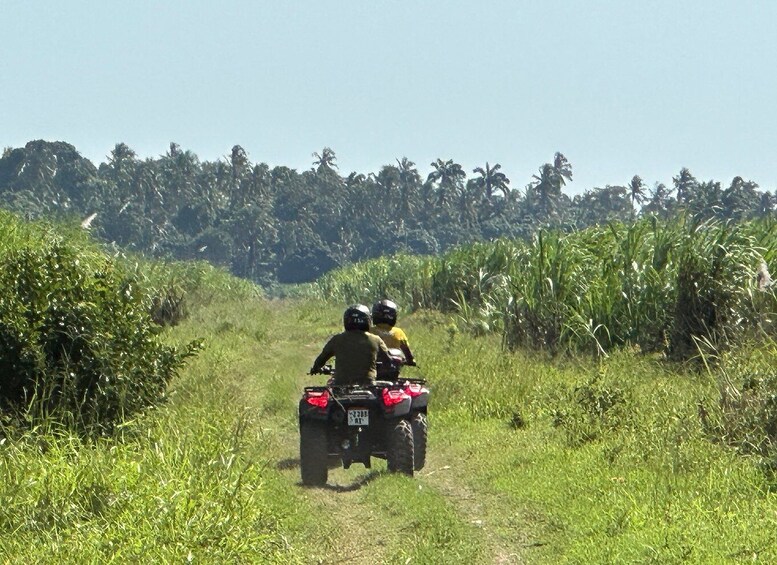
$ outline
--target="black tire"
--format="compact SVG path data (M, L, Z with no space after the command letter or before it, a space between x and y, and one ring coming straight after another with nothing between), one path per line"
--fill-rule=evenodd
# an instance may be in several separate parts
M326 429L322 423L302 421L300 425L300 465L302 484L310 486L321 486L326 484L328 476L328 450Z
M413 433L414 449L414 468L417 472L425 466L427 444L428 426L427 417L425 413L420 412L415 414L411 420L411 425Z
M410 423L406 420L397 420L394 424L389 423L387 443L388 447L387 452L387 464L389 472L397 472L413 476L414 445L413 438L413 431Z

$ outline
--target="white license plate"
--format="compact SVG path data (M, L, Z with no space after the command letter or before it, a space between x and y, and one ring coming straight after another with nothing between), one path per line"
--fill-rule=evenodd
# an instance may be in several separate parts
M348 426L369 426L369 410L365 409L351 409L347 411L348 417Z

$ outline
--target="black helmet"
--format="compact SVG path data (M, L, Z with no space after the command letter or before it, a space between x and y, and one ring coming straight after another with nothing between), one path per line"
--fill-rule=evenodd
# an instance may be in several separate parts
M375 324L382 323L387 324L393 327L396 323L397 319L397 305L391 300L384 299L375 303L372 308L372 316Z
M359 304L348 307L345 311L343 317L343 322L345 330L357 330L368 331L372 323L372 318L369 310L366 306Z

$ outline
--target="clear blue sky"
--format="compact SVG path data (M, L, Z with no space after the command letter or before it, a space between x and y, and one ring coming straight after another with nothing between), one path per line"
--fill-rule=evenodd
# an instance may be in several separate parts
M557 150L565 154L574 168L570 194L606 184L624 184L637 173L649 184L666 182L685 165L701 180L718 179L726 185L738 174L773 192L777 184L777 1L651 0L510 1L504 0L353 1L233 0L210 1L0 0L0 147L20 145L37 138L70 142L85 156L99 164L117 142L126 142L141 157L159 157L173 140L208 161L226 156L234 144L243 145L251 160L303 169L311 167L311 153L328 146L336 152L341 173L372 172L404 155L416 162L423 174L435 158L455 159L471 174L473 167L499 162L515 188L523 188L542 163L550 161Z

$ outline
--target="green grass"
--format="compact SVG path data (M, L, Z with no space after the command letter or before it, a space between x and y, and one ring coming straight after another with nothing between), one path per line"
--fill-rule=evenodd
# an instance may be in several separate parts
M112 436L84 441L54 426L22 431L5 426L0 444L0 560L9 562L394 563L724 563L777 561L775 534L774 454L767 442L754 446L770 424L777 347L768 340L731 349L711 359L711 366L669 364L663 357L625 348L601 359L504 352L500 336L489 332L477 338L452 315L422 310L400 318L420 365L405 374L428 377L432 390L428 466L413 478L387 474L384 461L375 461L374 469L331 470L328 488L303 488L299 483L296 405L302 386L323 379L304 375L328 336L339 331L343 306L312 300L263 300L257 292L217 271L206 270L188 280L189 317L163 333L166 343L177 345L203 338L204 348L170 384L166 402L127 421Z
M7 438L2 447L2 522L7 533L0 541L0 555L23 556L34 561L103 562L181 562L190 559L207 562L262 561L269 562L304 562L296 535L309 521L301 495L295 497L273 468L269 454L272 440L268 438L256 408L260 392L253 391L254 365L247 351L260 347L266 334L260 326L269 319L263 305L234 302L231 313L241 312L248 323L227 328L220 317L229 315L229 305L221 304L218 311L202 309L178 330L176 342L183 336L208 334L208 346L173 386L168 404L124 425L116 437L85 445L74 437L27 434L18 438ZM206 326L211 319L217 326Z
M503 522L511 512L518 516L519 527L529 532L527 561L542 563L669 563L684 562L705 563L750 560L767 563L777 559L773 541L777 502L758 458L741 456L733 449L711 441L698 415L699 403L714 407L720 393L715 375L669 370L663 361L626 352L598 364L579 360L561 360L552 364L521 355L498 355L496 348L457 334L445 341L441 333L414 332L407 330L432 383L436 383L431 450L445 449L451 461L466 461L468 472L461 474L468 486L501 501L493 511ZM613 407L598 415L589 399L595 397L615 399ZM515 414L519 414L521 426L515 426ZM515 393L508 393L512 381Z
M404 321L421 366L413 373L427 376L433 386L429 464L415 479L388 475L380 461L372 474L360 467L332 472L329 489L304 489L298 483L295 406L303 375L326 336L337 330L340 308L297 303L238 300L197 310L167 337L174 342L205 336L206 347L172 386L169 403L125 425L118 437L87 444L67 435L10 434L3 443L0 523L8 534L0 539L0 554L9 560L101 562L153 561L256 562L358 562L418 563L527 562L538 563L673 562L768 562L776 558L772 542L777 507L767 477L754 460L708 439L697 415L698 403L717 399L718 383L709 375L671 371L659 360L625 352L597 365L569 358L552 362L518 354L504 354L493 336L477 339L453 330L449 320L437 314L418 315ZM615 398L616 413L593 418L591 398Z
M357 562L434 562L438 556L453 562L476 562L483 549L470 525L458 517L451 501L434 489L418 489L418 483L409 478L388 476L383 462L377 462L375 475L365 475L364 469L333 471L334 490L317 491L299 486L296 404L301 386L311 378L303 375L326 337L337 328L337 309L282 302L268 303L242 298L197 307L186 321L165 336L174 344L204 337L205 348L170 386L167 403L124 424L114 436L86 443L68 433L38 430L22 433L8 428L0 449L0 521L7 535L0 537L0 555L4 560L40 562L234 562L293 563L328 562L335 556Z

